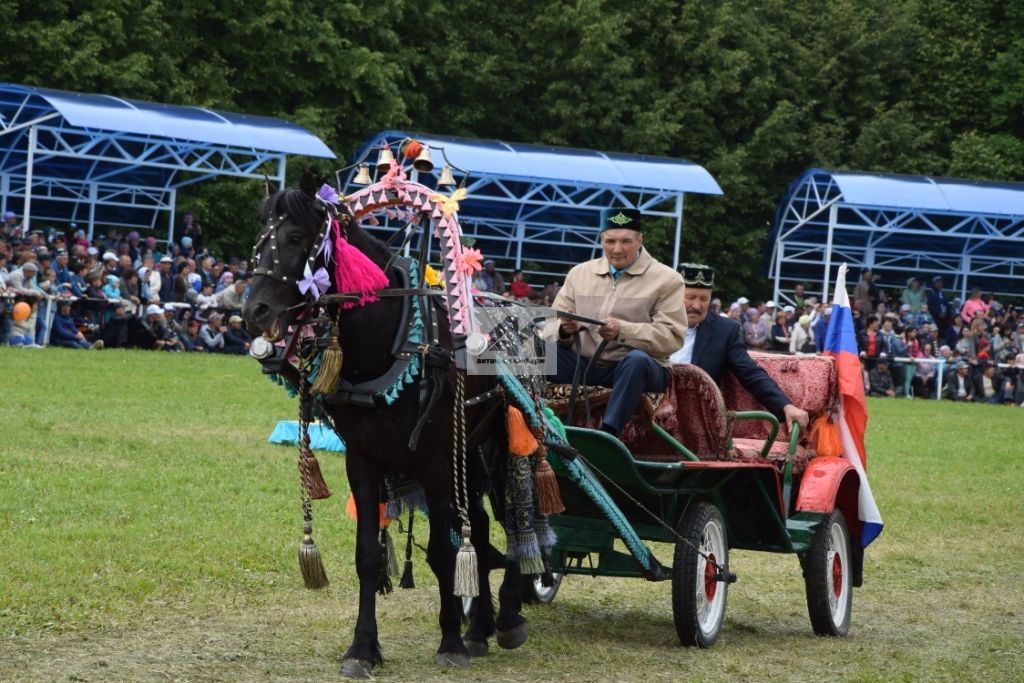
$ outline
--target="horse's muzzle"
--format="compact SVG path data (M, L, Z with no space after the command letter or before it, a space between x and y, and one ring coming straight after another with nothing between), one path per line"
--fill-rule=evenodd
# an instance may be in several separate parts
M275 315L271 306L264 302L251 299L246 302L242 312L248 331L255 336L260 334L271 341L277 341L283 335L282 318L288 313L286 309Z

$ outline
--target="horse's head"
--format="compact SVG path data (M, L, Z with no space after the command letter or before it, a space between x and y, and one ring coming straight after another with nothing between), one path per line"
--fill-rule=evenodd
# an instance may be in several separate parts
M300 188L288 188L269 195L260 206L259 217L263 227L253 250L253 258L256 264L248 298L243 310L247 328L254 335L262 334L273 340L280 338L303 310L308 299L300 291L298 284L304 277L305 269L315 245L328 236L328 228L331 216L326 205L316 199L315 183L304 177ZM322 256L314 254L313 271L321 264Z

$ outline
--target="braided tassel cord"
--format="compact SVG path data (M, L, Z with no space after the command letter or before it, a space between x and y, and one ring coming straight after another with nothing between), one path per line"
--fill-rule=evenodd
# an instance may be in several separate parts
M309 452L308 419L309 386L305 372L302 372L300 382L299 422L300 432L299 460L300 474L300 486L302 497L303 523L303 536L299 549L298 558L304 584L307 589L321 589L327 586L329 582L325 571L321 554L312 537L312 500L305 469L303 470L304 453ZM327 495L331 495L320 477L319 483ZM317 464L315 473L319 474L319 468ZM307 469L312 473L312 467ZM312 462L316 463L315 457Z
M404 566L399 585L403 589L411 589L415 588L413 569L412 555L414 538L413 535L413 527L414 513L410 510L408 524Z
M457 372L455 411L455 450L454 457L456 505L462 524L462 544L457 554L454 581L454 592L457 597L475 597L479 595L479 585L478 564L476 552L470 540L471 532L468 511L468 495L466 483L466 466L464 373Z

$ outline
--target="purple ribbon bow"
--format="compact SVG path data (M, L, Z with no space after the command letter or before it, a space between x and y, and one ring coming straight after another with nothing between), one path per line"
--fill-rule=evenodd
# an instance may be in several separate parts
M339 196L333 187L325 183L321 187L317 193L317 197L326 203L337 205L341 201Z
M313 295L314 299L317 300L328 290L331 284L329 275L323 267L318 268L314 274L307 263L304 272L304 278L297 282L298 288L303 295L310 291Z

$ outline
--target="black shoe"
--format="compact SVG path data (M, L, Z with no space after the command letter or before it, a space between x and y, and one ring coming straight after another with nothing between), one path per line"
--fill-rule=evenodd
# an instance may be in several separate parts
M608 424L602 423L600 429L614 437L618 438L619 434L618 430Z

